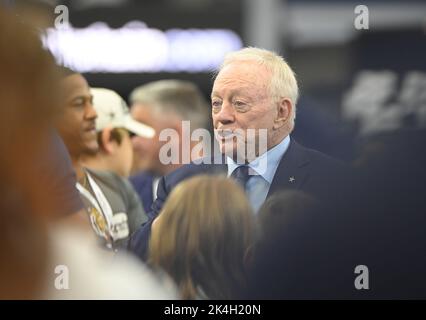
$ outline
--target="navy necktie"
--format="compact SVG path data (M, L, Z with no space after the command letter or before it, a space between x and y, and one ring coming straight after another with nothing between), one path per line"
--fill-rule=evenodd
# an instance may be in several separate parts
M245 165L243 165L238 167L232 172L231 176L237 183L245 189L246 184L250 177L249 172L249 167Z

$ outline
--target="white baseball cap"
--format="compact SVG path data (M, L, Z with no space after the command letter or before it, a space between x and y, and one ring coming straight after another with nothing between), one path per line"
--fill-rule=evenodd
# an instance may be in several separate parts
M133 119L129 112L129 108L123 98L114 91L106 88L91 88L91 92L93 96L93 104L98 116L96 120L96 130L100 131L107 127L118 128L123 128L141 137L152 138L155 134L155 130L152 128Z

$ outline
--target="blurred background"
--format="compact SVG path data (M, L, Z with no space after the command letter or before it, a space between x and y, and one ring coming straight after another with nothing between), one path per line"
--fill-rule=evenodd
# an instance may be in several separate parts
M84 74L91 86L113 88L126 99L133 88L150 81L169 78L184 79L196 82L209 98L212 82L212 72L220 63L225 53L246 46L255 46L277 51L286 59L297 74L302 96L298 106L298 118L294 136L299 142L345 160L352 160L354 146L360 138L388 130L422 128L426 125L426 1L367 0L362 3L367 9L368 19L362 22L369 28L356 29L354 22L359 14L355 9L361 3L350 0L319 0L313 1L291 0L128 0L16 1L6 0L5 4L15 8L24 19L30 19L40 28L50 28L44 35L44 43L60 62Z
M301 240L302 250L312 251L309 241L314 240L318 260L297 260L309 273L314 269L327 287L340 267L346 278L348 264L356 260L371 267L378 290L363 298L398 298L425 297L424 272L426 268L425 244L426 204L426 41L426 1L404 1L298 0L80 0L65 1L43 0L0 0L0 6L6 6L16 17L8 34L3 28L0 52L5 56L0 74L3 111L1 128L4 132L0 160L3 169L0 190L5 196L0 199L1 228L10 231L0 233L8 241L0 240L0 262L0 296L31 297L43 282L49 250L44 225L27 213L50 212L51 193L40 187L40 160L55 174L61 166L32 157L45 152L34 141L38 130L50 128L58 104L54 98L59 90L44 72L51 71L32 56L32 42L24 42L29 32L20 23L30 26L42 39L44 45L54 56L58 63L82 73L92 87L104 87L117 91L127 102L132 89L155 80L180 79L195 82L209 100L215 71L227 53L249 45L274 50L285 58L297 74L300 90L294 139L304 145L353 163L357 179L345 179L345 186L337 190L330 184L324 184L324 190L332 193L331 205L324 208L327 215L316 215L313 223L295 231L295 240L274 241L281 255L282 244L291 246L290 254L306 257L293 243ZM86 266L94 266L93 276L100 270L94 262L87 263L78 250L69 257L82 264L82 293L93 286L103 293L105 288L115 291L114 285L97 286ZM280 284L275 279L294 274L281 271L276 254L272 252L264 270L273 285ZM153 191L161 173L157 173L148 181L150 201L154 200ZM294 272L309 287L309 283L296 262ZM53 156L64 160L65 153L53 148ZM60 258L69 251L58 248ZM270 265L278 266L278 272L271 272ZM170 115L162 112L159 122ZM283 264L291 260L283 253ZM126 271L118 272L133 280ZM32 93L41 88L40 97ZM2 287L15 289L12 293Z

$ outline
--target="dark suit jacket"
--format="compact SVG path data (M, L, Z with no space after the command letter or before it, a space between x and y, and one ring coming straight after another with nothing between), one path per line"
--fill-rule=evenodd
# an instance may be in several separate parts
M129 181L131 182L141 201L145 212L150 212L153 202L153 186L154 176L148 172L142 171L133 176L129 177Z
M319 198L329 200L332 194L332 188L338 188L339 181L346 171L345 165L340 162L317 151L303 147L292 139L288 149L281 160L276 172L267 196L267 198L278 191L289 189L298 189ZM180 182L195 175L204 174L227 174L227 164L190 164L182 167L163 177L160 181L157 192L157 198L148 214L149 221L133 234L129 242L129 249L144 260L146 258L147 248L152 223L162 209L163 205L172 189Z

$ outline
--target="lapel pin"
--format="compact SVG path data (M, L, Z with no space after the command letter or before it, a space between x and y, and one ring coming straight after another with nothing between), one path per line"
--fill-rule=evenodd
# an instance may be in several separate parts
M293 183L295 181L295 177L293 176L292 176L289 178L289 182Z

